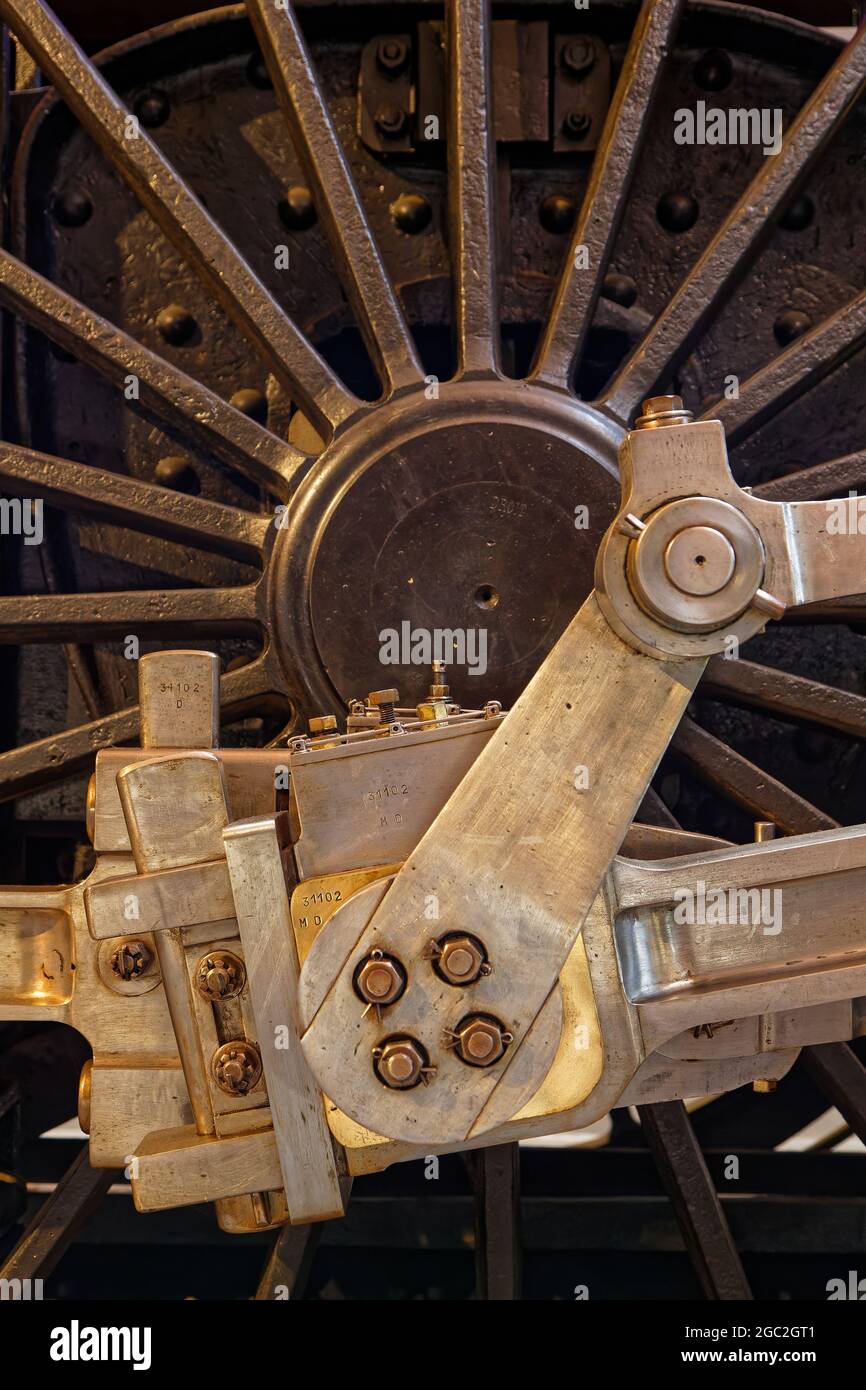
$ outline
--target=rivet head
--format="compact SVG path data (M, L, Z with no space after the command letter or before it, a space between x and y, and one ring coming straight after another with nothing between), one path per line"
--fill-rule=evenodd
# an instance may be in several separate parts
M82 226L90 219L93 211L93 204L89 195L82 189L72 187L64 189L54 197L52 204L52 211L57 222L64 227L75 228Z
M169 97L165 92L157 89L149 89L138 97L134 104L134 112L143 126L150 128L160 127L168 118L171 109Z
M417 235L428 227L432 218L432 208L427 199L417 194L403 194L391 205L390 210L396 226L405 233L411 235Z
M691 194L673 191L664 195L657 204L657 217L660 224L665 230L673 234L681 234L695 225L699 214L699 203Z
M306 231L317 222L317 214L312 194L309 188L303 185L293 185L288 188L285 197L278 203L278 213L283 224L291 231Z
M552 194L543 199L539 207L539 219L542 226L547 232L556 235L563 235L571 230L575 222L577 207L574 199L558 194Z
M200 482L197 472L189 460L181 456L168 456L158 461L154 471L155 481L162 486L189 495L197 495L200 491Z
M164 340L175 346L181 346L191 341L197 331L197 326L194 316L182 306L177 304L170 304L159 312L156 319L156 326Z
M234 393L230 398L230 405L259 424L266 424L268 411L268 403L266 395L261 390L254 388L242 388Z

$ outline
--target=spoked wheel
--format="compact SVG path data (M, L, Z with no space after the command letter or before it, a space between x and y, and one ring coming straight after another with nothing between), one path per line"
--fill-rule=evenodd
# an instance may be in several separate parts
M268 740L383 683L383 631L484 630L484 678L455 670L451 681L468 704L474 685L510 705L591 589L595 551L618 506L617 447L646 395L676 390L697 416L724 422L737 481L772 500L846 497L866 476L858 407L866 374L866 293L851 251L863 221L855 179L863 156L866 35L849 43L737 7L650 0L640 8L595 4L589 33L571 6L525 8L526 20L491 23L485 0L458 0L382 34L363 3L343 12L336 42L326 5L277 8L265 0L184 21L110 50L92 64L38 0L0 0L0 15L54 88L35 110L16 151L10 251L0 252L0 303L16 320L16 399L0 451L2 490L46 503L44 546L22 546L0 605L0 640L19 649L8 751L0 753L0 796L18 802L22 842L46 816L73 831L80 781L98 748L136 738L131 658L150 646L216 644L224 659L221 693L228 738ZM713 659L642 815L744 842L758 819L790 834L866 819L859 758L866 717L861 670L866 597L804 609L752 643L744 660ZM673 143L674 112L699 100L782 110L785 141L772 159L755 143L725 149ZM675 1189L692 1139L679 1110L648 1120L648 1132ZM511 43L520 76L535 44L550 91L533 126L529 89L510 107L505 56ZM513 1152L479 1158L480 1206L497 1241L490 1191L513 1194ZM428 673L407 659L392 676L408 704L422 698ZM710 1179L697 1203L724 1232ZM441 69L444 85L434 110L423 107ZM684 1196L683 1222L701 1223Z

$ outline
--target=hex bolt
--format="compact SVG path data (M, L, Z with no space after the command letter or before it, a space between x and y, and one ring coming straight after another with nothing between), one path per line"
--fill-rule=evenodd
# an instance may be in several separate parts
M561 53L561 63L570 72L574 74L581 74L591 69L595 61L595 49L591 40L585 36L577 36L568 40L563 47Z
M433 943L430 954L433 960L436 973L448 983L457 986L469 985L490 972L485 948L478 938L467 934L452 934Z
M368 1004L383 1007L393 1003L402 995L406 987L407 979L404 967L395 957L387 955L379 949L375 949L361 962L354 975L354 987L361 998Z
M641 414L635 422L635 429L655 428L687 424L692 420L692 413L683 407L682 398L676 395L667 395L649 398L643 401Z
M152 959L151 951L143 941L139 940L124 941L114 952L111 959L111 968L114 974L121 980L128 981L142 976L150 964Z
M490 1066L499 1061L513 1040L513 1036L498 1019L490 1015L472 1014L463 1019L455 1032L447 1034L447 1041L454 1049L459 1059L468 1065L479 1067Z
M588 135L592 122L592 118L590 114L584 111L574 109L567 112L563 120L562 128L565 135L569 138L575 140L582 140Z
M245 981L245 971L243 963L239 957L227 951L219 951L206 954L199 962L196 971L197 986L203 996L213 1002L218 1002L235 997L242 991Z
M257 1047L245 1040L237 1040L225 1044L218 1048L213 1056L211 1065L213 1077L220 1089L230 1095L239 1096L245 1095L256 1085L262 1074L261 1058Z
M373 1049L372 1055L376 1074L389 1089L410 1089L433 1074L435 1069L429 1066L426 1053L421 1044L409 1036L399 1036L387 1040Z
M313 741L312 746L316 748L325 748L339 745L341 741L336 717L332 715L313 716L309 720L309 733Z
M402 133L406 124L406 112L394 102L384 102L377 108L374 118L375 124L380 133L387 138L398 138Z
M395 688L390 688L371 692L368 696L368 705L379 711L380 721L386 723L393 723L396 717L394 708L399 698L399 691Z

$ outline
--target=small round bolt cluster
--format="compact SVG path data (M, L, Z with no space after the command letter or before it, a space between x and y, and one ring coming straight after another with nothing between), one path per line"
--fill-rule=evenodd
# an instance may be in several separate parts
M126 981L138 978L144 974L151 962L152 956L151 952L145 943L139 940L130 940L122 943L114 953L111 959L111 967L114 974L120 979Z
M224 1044L215 1052L212 1061L212 1072L217 1085L229 1095L240 1096L246 1095L258 1082L262 1073L261 1057L257 1048L247 1041L239 1040Z
M498 1062L514 1039L503 1023L491 1015L474 1013L463 1018L456 1030L446 1032L443 1042L465 1065L488 1068ZM430 1079L436 1072L420 1042L409 1035L395 1035L383 1040L372 1049L374 1071L381 1082L391 1089L406 1090ZM454 932L432 942L426 957L441 980L458 988L471 985L491 971L484 944L474 935ZM400 961L376 948L356 966L353 978L355 993L378 1011L400 999L407 986L407 973Z
M227 951L216 951L208 954L201 959L198 965L196 974L199 991L208 999L217 1002L235 997L242 991L245 981L245 970L242 962L238 957Z

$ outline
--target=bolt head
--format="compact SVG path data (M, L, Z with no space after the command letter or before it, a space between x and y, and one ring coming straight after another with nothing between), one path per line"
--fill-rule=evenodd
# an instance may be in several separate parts
M394 102L387 102L382 104L377 108L374 119L377 127L383 136L395 138L402 134L406 124L406 112Z
M575 109L567 112L563 121L563 133L569 138L575 140L583 140L588 134L593 120L589 113Z
M462 1021L457 1030L457 1040L455 1049L459 1058L470 1065L484 1067L492 1065L502 1057L511 1039L503 1025L497 1019L484 1015L472 1015Z
M396 704L399 698L399 691L395 688L390 688L371 692L368 694L368 704L375 708L392 705Z
M129 980L140 977L146 970L152 961L152 955L146 944L138 940L122 942L113 955L111 961L112 971L122 980Z
M595 50L592 41L585 36L578 36L569 40L563 47L561 54L561 60L564 67L569 71L575 74L584 72L593 66L595 59Z
M222 951L209 953L201 959L197 968L197 977L198 987L203 996L214 1002L235 997L241 992L245 982L245 973L242 961L231 953Z
M438 955L436 959L437 972L448 982L455 985L467 985L478 979L486 962L486 952L481 942L468 934L446 938L438 943Z
M355 983L357 991L367 1003L383 1006L393 1003L402 995L406 985L406 974L399 961L381 954L374 954L367 958L361 965L356 974Z
M427 1061L424 1051L419 1043L409 1037L398 1037L385 1042L381 1047L374 1050L374 1061L377 1074L387 1087L393 1089L410 1089L420 1082Z
M390 76L396 76L405 67L408 57L408 46L403 39L394 36L383 38L378 44L376 54L377 63L383 72Z
M214 1054L212 1061L212 1073L216 1082L220 1089L231 1095L246 1095L258 1082L262 1073L261 1059L258 1049L252 1044L244 1040L239 1040L222 1045Z
M311 734L321 734L333 731L337 729L337 721L335 716L330 715L311 717L309 721L309 730Z

